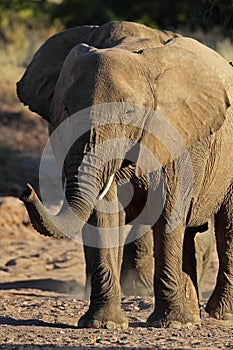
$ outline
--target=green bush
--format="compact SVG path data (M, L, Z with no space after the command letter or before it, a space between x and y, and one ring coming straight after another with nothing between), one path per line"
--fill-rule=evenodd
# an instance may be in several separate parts
M62 28L58 20L51 21L51 10L54 5L45 0L34 1L16 0L1 0L0 5L0 48L1 52L0 61L0 65L26 66L29 62L32 56L38 48L49 36L62 29Z
M16 42L16 41L20 43L20 40L25 38L26 32L32 30L40 30L41 28L50 27L52 23L50 13L53 5L45 0L36 1L14 0L1 0L0 5L0 40L2 45L7 45Z

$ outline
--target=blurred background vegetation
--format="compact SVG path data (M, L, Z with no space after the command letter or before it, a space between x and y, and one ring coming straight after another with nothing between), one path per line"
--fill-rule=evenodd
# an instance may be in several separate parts
M140 22L155 27L165 27L173 30L181 26L185 26L194 29L201 26L205 30L209 30L216 26L220 26L224 33L232 32L233 16L233 0L227 0L155 0L151 1L145 0L120 0L116 1L112 0L104 1L106 0L1 0L0 7L0 15L1 35L4 34L4 29L15 20L20 21L30 28L40 25L52 26L54 22L59 21L65 26L70 26L86 24L101 24L108 21L121 20L126 20Z
M12 59L21 65L26 65L34 52L41 43L46 38L54 33L67 27L86 24L102 24L109 21L124 20L139 22L155 28L161 28L186 33L184 34L197 33L215 35L215 37L210 44L213 48L216 35L223 36L232 40L233 32L233 0L146 0L59 0L1 0L0 5L0 48L2 52L0 60L5 60L3 53L8 56L8 64Z
M102 24L109 21L122 20L139 22L154 28L171 30L194 37L221 53L229 61L233 61L233 0L114 0L0 0L0 134L0 195L18 195L24 186L25 182L30 181L35 187L38 179L38 169L40 156L47 139L47 129L46 122L38 118L20 103L16 95L15 84L20 78L35 52L46 39L57 32L61 31L68 27L86 24Z

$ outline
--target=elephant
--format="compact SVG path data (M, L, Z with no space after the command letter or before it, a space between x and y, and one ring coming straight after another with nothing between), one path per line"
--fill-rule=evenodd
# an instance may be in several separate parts
M219 262L219 270L215 288L207 303L206 310L211 317L221 320L233 320L233 205L233 162L232 68L220 55L194 39L169 32L152 29L140 24L129 22L111 22L100 26L82 26L69 29L48 39L36 53L17 86L17 92L21 101L48 121L53 149L66 178L64 203L59 213L54 216L48 213L31 186L27 185L21 196L27 209L33 225L41 234L58 238L69 237L74 239L81 230L84 243L91 251L91 292L89 309L79 320L78 327L111 328L128 328L128 321L121 309L120 277L124 243L130 242L124 234L125 225L129 223L135 228L132 241L141 237L151 230L153 234L154 250L154 310L147 320L147 326L184 328L200 322L198 300L193 291L195 283L185 273L185 269L192 270L191 266L182 263L190 253L190 245L185 243L185 231L206 231L206 223L213 216Z

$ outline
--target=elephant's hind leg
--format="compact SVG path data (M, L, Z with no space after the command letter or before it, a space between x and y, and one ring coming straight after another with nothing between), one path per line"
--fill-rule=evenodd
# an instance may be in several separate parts
M125 245L124 248L123 261L121 271L121 285L122 291L124 295L151 296L153 295L154 266L153 231L150 230L144 234L137 239L130 243ZM129 234L130 235L134 229L134 227ZM136 236L135 232L132 234Z
M210 315L212 317L221 320L229 320L233 321L233 185L231 185L227 195L224 202L215 217L215 228L217 244L217 249L219 260L219 268L216 287L207 304L206 310Z

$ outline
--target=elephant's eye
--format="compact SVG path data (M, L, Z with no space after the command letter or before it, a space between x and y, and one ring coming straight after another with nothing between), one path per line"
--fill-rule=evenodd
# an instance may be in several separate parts
M133 108L129 108L131 109L128 109L125 113L126 116L130 116L134 113L134 109Z
M65 114L69 116L70 114L67 106L65 104L64 106L64 110Z

